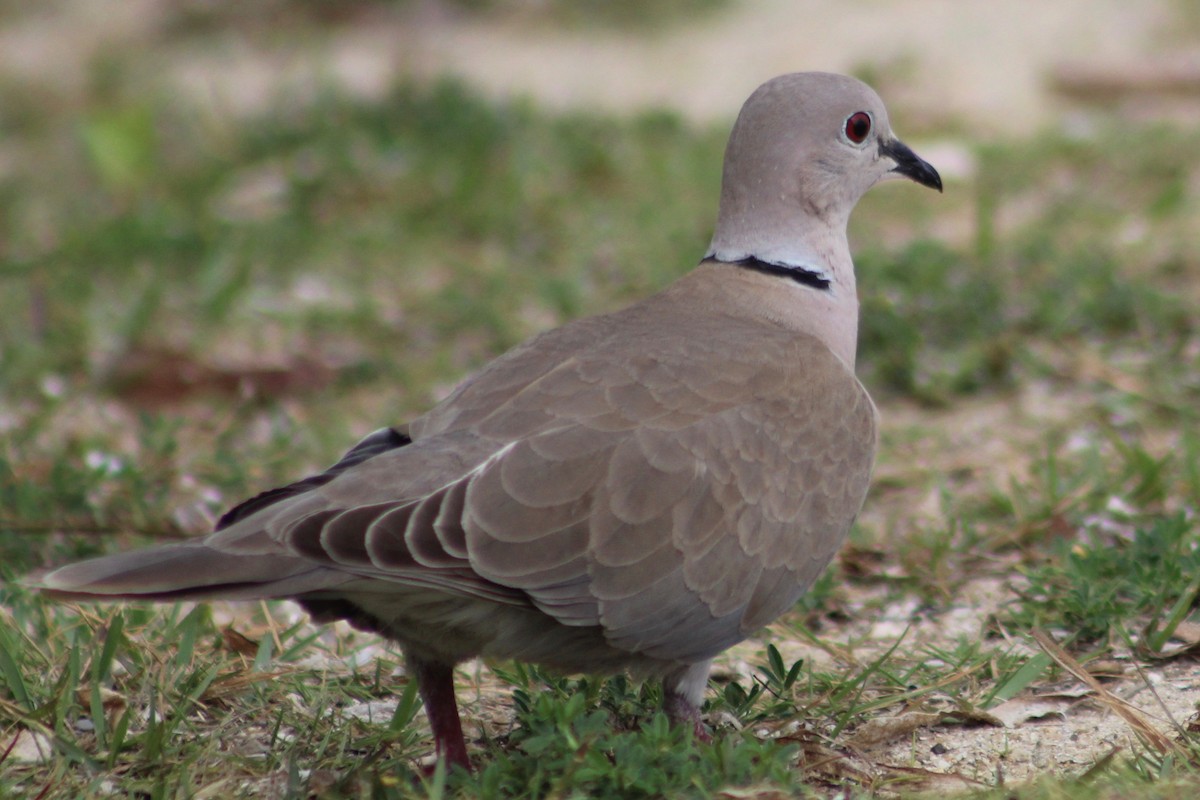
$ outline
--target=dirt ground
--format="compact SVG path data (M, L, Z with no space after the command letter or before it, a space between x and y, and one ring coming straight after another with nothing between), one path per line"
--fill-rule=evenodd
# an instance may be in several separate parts
M940 139L939 122L960 135L1023 135L1064 121L1063 76L1094 70L1122 71L1123 65L1196 63L1200 48L1173 21L1180 4L1166 0L1062 0L1034 5L1016 0L966 4L956 0L903 0L848 3L829 0L750 0L655 33L558 29L538 22L536 1L496 17L467 16L452 6L423 0L371 12L361 20L303 40L221 31L203 48L192 45L163 50L158 35L165 14L162 0L128 0L115 4L72 0L41 14L24 15L0 30L0 75L40 84L60 98L83 90L91 61L111 47L143 47L153 50L171 81L220 113L250 113L279 91L302 92L329 81L369 98L382 95L397 76L457 74L494 95L527 95L551 107L585 107L617 112L665 106L700 120L729 119L756 83L779 72L807 69L869 72L887 98L899 131L914 118L925 136ZM864 765L918 766L986 783L1022 781L1045 772L1077 773L1134 737L1128 724L1073 682L1037 706L1019 710L1006 725L940 725L910 728L857 747ZM880 409L888 426L923 425L942 434L924 441L939 463L998 479L1025 466L1020 438L980 449L976 432L1031 415L1070 411L1032 396L954 409L944 414L902 407ZM951 644L958 636L979 637L1006 589L1000 581L980 581L936 617L922 616L907 602L821 633L825 641L852 642L854 656L862 661L889 648L903 633L906 643ZM1192 717L1200 700L1200 667L1190 662L1168 662L1139 672L1126 660L1124 677L1109 686L1165 729ZM719 665L726 674L749 674L767 640L776 643L787 662L800 658L828 661L829 653L771 632L728 652ZM507 700L481 670L474 673L478 686L460 681L466 716L477 724L505 725ZM920 513L922 498L906 497L903 512L887 505L867 514ZM366 708L345 712L387 715L387 710ZM906 465L884 463L881 475Z

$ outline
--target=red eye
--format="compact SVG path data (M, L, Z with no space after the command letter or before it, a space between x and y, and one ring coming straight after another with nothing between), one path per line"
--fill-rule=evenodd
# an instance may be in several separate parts
M872 122L870 115L866 112L861 111L855 113L848 117L845 123L845 135L853 144L860 144L865 141L871 130Z

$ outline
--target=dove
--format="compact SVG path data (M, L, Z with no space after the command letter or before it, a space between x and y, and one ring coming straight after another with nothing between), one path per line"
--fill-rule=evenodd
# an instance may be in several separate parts
M789 610L834 557L865 501L877 443L877 409L855 374L858 298L845 226L860 196L880 181L902 178L942 191L939 173L894 136L884 105L872 88L849 76L812 72L777 76L754 91L739 113L726 148L717 221L709 249L696 268L662 290L620 311L575 321L536 336L481 368L420 418L369 434L328 470L250 498L226 513L207 537L70 564L45 574L37 585L49 596L78 600L292 599L318 621L342 620L397 642L421 695L439 759L471 769L453 686L455 665L475 657L533 662L564 673L617 673L662 680L665 713L707 739L699 711L713 658Z

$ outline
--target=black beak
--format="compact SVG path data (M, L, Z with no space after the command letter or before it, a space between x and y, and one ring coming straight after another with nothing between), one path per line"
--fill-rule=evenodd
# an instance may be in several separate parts
M943 188L940 176L934 167L919 157L906 145L897 138L885 141L880 140L879 149L880 153L896 162L896 167L891 171L909 178L918 183L942 192Z

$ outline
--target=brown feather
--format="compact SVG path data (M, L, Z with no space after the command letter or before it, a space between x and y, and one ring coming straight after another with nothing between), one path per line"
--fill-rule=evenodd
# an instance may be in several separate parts
M903 175L941 189L936 172L893 138L884 105L868 87L844 76L808 73L780 77L761 86L744 106L727 148L718 225L702 266L657 294L616 313L580 320L533 338L464 380L445 400L406 427L383 429L364 438L327 471L258 495L231 509L207 539L65 566L41 579L46 592L74 597L204 598L295 598L319 618L339 617L400 641L416 672L440 752L460 764L468 759L453 701L452 664L475 655L532 660L565 670L618 670L665 675L666 707L679 720L698 725L700 699L711 658L788 609L824 568L846 536L865 497L876 445L876 410L854 374L858 305L844 222L861 194L884 177ZM872 121L870 138L850 143L842 133L849 115L865 110Z

